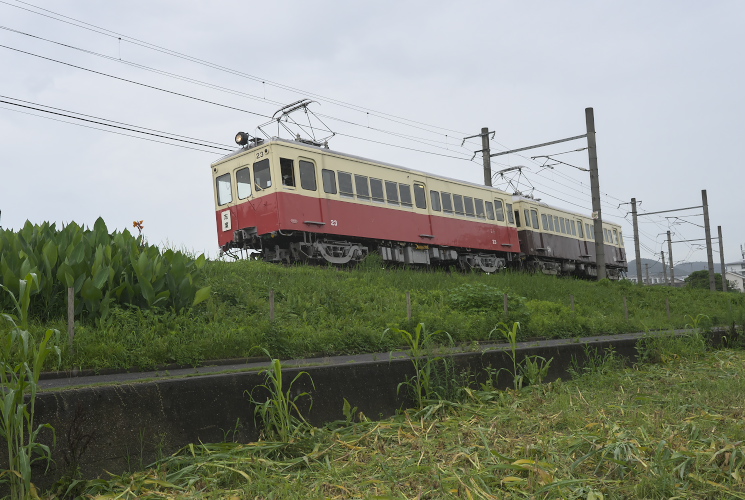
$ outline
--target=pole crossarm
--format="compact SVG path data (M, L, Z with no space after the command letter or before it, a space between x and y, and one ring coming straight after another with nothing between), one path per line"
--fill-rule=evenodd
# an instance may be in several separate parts
M654 212L642 213L638 213L637 216L645 216L663 213L667 213L671 212L689 210L691 209L702 208L702 206L693 206L695 207L690 207L677 209L658 211Z
M706 239L707 238L703 238L699 239L695 239L685 240L673 241L670 243L679 243L688 242L705 241ZM713 240L717 240L719 238L710 238Z
M496 153L489 155L492 157L504 155L527 150L555 144L585 138L587 137L587 133L582 135L580 135L568 138L544 143L526 147L512 150Z

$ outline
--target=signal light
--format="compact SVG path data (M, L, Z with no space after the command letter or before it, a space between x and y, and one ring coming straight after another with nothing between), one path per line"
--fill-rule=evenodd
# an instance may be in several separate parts
M235 142L239 145L244 146L248 143L249 139L249 135L243 132L239 132L235 137Z

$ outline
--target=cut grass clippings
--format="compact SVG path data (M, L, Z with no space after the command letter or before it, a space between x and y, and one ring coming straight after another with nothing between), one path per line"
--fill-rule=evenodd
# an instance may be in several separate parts
M681 357L666 345L668 362L620 369L613 366L597 366L575 379L515 390L495 391L489 385L467 391L461 402L440 402L382 421L337 422L321 429L312 429L288 443L268 442L191 445L143 472L77 485L78 490L95 498L263 499L352 498L410 499L439 498L489 499L518 498L567 499L686 498L745 498L745 354L741 351L695 352L689 357Z

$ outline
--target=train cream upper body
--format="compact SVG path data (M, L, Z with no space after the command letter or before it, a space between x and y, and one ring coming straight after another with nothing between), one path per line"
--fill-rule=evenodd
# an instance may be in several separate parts
M516 214L520 216L518 230L534 230L573 238L586 241L594 241L594 219L583 215L549 206L543 203L526 198L515 196L512 201ZM624 247L621 226L603 221L603 235L605 244L620 248ZM526 224L526 215L528 220Z
M486 223L515 228L511 205L511 195L494 188L448 178L316 147L293 141L274 139L256 147L236 152L212 164L215 207L218 212L238 203L250 202L272 193L281 192L295 193L310 197L325 198L449 218L479 220Z

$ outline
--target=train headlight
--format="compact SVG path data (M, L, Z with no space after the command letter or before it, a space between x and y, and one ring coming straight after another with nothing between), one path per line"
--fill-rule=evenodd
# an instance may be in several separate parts
M243 146L247 144L249 136L245 133L243 132L239 132L235 137L235 142L239 145Z

